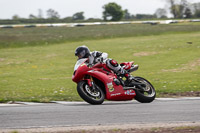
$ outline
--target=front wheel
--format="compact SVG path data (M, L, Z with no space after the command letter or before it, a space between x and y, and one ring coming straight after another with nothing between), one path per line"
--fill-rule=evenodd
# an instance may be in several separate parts
M135 77L135 81L139 83L145 84L145 88L143 85L142 89L140 88L136 88L135 93L136 91L136 94L135 99L140 102L143 103L148 103L152 102L155 98L156 96L156 92L152 84L147 80L141 77Z
M105 95L101 88L94 84L94 87L90 87L86 81L80 81L77 86L77 91L81 98L87 102L94 105L97 104L102 104L104 102L105 96Z

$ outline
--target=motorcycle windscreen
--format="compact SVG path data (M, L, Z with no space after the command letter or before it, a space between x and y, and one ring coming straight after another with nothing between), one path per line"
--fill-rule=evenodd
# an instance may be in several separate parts
M77 60L77 61L74 67L74 71L76 71L80 65L86 61L88 59L86 58L82 59Z

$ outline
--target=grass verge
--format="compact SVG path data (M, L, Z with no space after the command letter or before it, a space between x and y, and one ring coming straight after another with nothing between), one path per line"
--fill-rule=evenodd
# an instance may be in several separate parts
M44 45L42 46L48 45L69 42L74 42L87 40L116 38L121 37L144 36L159 35L163 34L182 33L187 33L196 32L200 31L200 23L198 22L189 23L182 23L166 25L160 25L138 24L133 24L111 25L102 25L92 26L72 27L74 28L66 27L53 27L31 28L24 28L4 29L0 29L0 48L12 48L30 46L39 46Z
M92 50L97 50L109 53L109 57L115 59L120 62L134 60L141 67L133 74L135 75L144 77L151 81L159 95L160 93L191 92L199 91L200 87L199 83L200 79L199 75L200 73L200 32L195 33L177 34L152 36L132 37L97 40L91 40L73 43L67 43L56 45L45 46L27 47L11 49L0 49L0 102L9 101L29 101L48 102L52 100L81 100L76 92L76 84L72 82L71 77L76 59L74 56L74 50L78 45L86 44Z
M0 49L0 102L15 101L48 102L54 100L58 100L77 101L81 100L76 91L76 84L72 82L71 78L73 71L74 64L77 60L74 56L74 51L76 47L84 44L88 46L92 51L95 50L107 52L110 58L114 58L119 62L129 61L134 60L136 64L139 64L140 68L132 75L141 76L150 80L155 87L158 94L158 97L164 94L191 93L199 92L200 88L199 82L200 80L200 33L198 28L186 32L181 34L173 31L168 31L171 33L159 34L164 32L164 31L157 34L145 35L145 30L141 32L142 36L133 36L137 31L132 31L130 30L126 37L121 37L126 35L123 28L122 28L117 31L122 34L122 36L118 37L118 33L113 35L113 39L110 33L107 39L94 39L96 34L90 37L88 36L81 41L80 36L85 34L82 33L78 35L78 41L71 41L63 43L59 43L56 45L37 45L30 47L20 47L23 45L17 45L24 42L23 38L32 44L31 40L26 38L26 33L30 33L30 37L33 36L33 40L37 40L36 36L40 37L40 34L33 35L35 29L31 32L29 28L21 31L21 39L20 37L11 41L16 48L6 48ZM17 35L20 30L14 31L12 35ZM6 29L3 32L1 28L0 35L1 33L12 29ZM58 35L56 32L61 31L57 29L53 34ZM115 27L113 32L118 30ZM165 30L160 27L160 31ZM5 40L6 43L12 44ZM38 42L42 41L38 38ZM146 24L142 27L145 28ZM51 35L50 31L47 32ZM131 25L127 25L128 28ZM104 31L106 35L108 33Z

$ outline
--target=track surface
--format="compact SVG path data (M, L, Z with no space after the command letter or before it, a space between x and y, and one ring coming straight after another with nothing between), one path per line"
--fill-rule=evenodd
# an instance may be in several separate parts
M90 105L86 103L82 102L62 102L42 104L31 104L27 105L23 104L8 106L0 106L0 129L18 129L29 128L52 127L61 127L95 125L111 125L130 124L169 123L199 122L200 122L200 98L195 99L191 98L191 99L158 99L151 103L145 104L139 103L135 101L121 102L105 102L101 105Z

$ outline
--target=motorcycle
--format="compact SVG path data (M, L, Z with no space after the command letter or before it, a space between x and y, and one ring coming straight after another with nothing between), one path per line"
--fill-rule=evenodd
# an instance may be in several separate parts
M155 98L156 96L156 92L152 84L147 80L141 77L137 77L131 76L128 78L123 77L122 75L118 75L108 68L105 63L98 63L92 66L91 67L88 63L87 64L88 60L87 58L83 59L79 59L76 63L74 68L74 72L72 78L73 82L77 83L77 91L81 98L85 101L89 103L94 105L103 103L105 99L113 101L120 101L133 100L133 98L138 101L142 103L148 103L152 102ZM130 73L137 70L139 66L138 65L134 65L134 62L125 62L120 64L126 71L130 76Z

